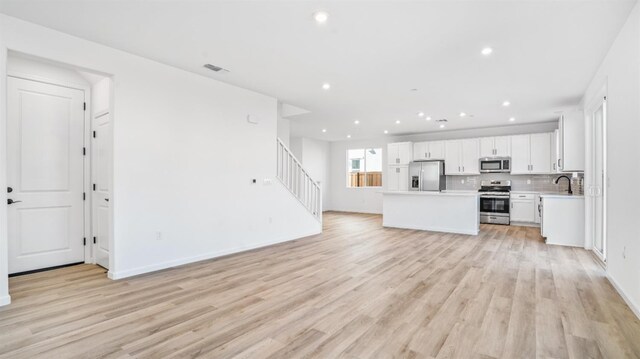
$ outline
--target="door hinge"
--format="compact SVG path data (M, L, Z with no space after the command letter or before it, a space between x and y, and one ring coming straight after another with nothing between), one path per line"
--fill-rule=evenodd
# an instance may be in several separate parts
M93 243L96 244L96 238L94 235L93 239Z
M96 185L94 182L93 187L93 191L97 190L96 189Z
M86 192L83 192L83 201L86 200Z
M86 147L83 147L83 156L86 156Z
M93 131L92 135L94 139L95 137L96 139L96 131Z
M86 111L86 102L84 102L83 105L83 110Z
M84 237L83 240L83 245L86 246L86 237Z

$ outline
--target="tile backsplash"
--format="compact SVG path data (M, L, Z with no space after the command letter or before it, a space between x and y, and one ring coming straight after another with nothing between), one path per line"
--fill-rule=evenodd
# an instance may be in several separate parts
M562 174L552 175L514 175L503 173L498 173L494 174L482 174L474 176L447 176L447 190L476 190L480 188L481 181L496 180L512 180L512 191L552 192L564 192L568 191L568 185L565 179L561 180L559 184L554 183L556 178ZM572 187L574 194L582 194L583 190L581 185L583 174L579 173L577 178L572 178ZM571 173L566 175L571 177Z

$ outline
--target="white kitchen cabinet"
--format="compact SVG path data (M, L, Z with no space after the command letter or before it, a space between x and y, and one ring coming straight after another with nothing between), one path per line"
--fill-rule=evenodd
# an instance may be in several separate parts
M510 222L516 222L535 223L535 194L531 193L512 193L510 197Z
M392 143L388 144L387 148L388 160L388 165L408 165L412 161L413 157L412 153L413 151L413 146L412 142L400 142L398 143Z
M453 140L449 141L445 141L445 175L457 175L461 174L460 155L461 157L461 145L459 140Z
M511 136L511 174L545 174L552 173L551 166L551 133L539 133L541 134L521 135Z
M461 141L461 157L460 161L462 168L462 174L479 174L479 139L465 139Z
M490 157L495 156L494 138L492 137L484 137L486 138L481 138L479 139L480 147L480 157Z
M428 143L429 155L429 159L436 160L444 160L445 158L445 145L444 141L432 141Z
M511 142L510 140L510 136L502 136L498 137L495 137L494 140L495 155L501 157L507 157L511 156L511 151L510 146Z
M529 174L530 165L529 161L530 159L530 135L515 135L511 137L511 174Z
M546 243L550 244L580 247L585 247L585 202L583 196L553 195L542 194L542 203L541 235L546 238Z
M457 140L445 141L445 174L450 175L472 175L479 174L479 139L465 139L461 140Z
M428 158L428 146L427 142L415 142L413 145L413 160L416 161L423 160L427 160Z
M498 137L487 137L479 139L480 153L480 157L506 157L510 156L510 136L502 136Z
M444 141L431 141L429 142L417 142L413 144L413 159L417 161L424 160L444 160Z
M551 151L552 137L551 133L540 133L538 134L531 134L531 149L530 162L531 168L530 173L535 174L545 174L552 173L551 168Z
M387 176L386 180L387 184L387 191L408 191L408 184L409 180L408 171L408 166L388 166Z
M584 171L585 165L585 123L583 111L576 110L565 113L561 116L559 122L559 152L557 164L563 172L580 172Z
M540 193L536 193L534 197L535 199L535 209L534 207L535 223L541 224L541 205L542 207L541 201L542 199Z
M551 158L552 173L561 173L562 171L559 166L560 160L560 141L559 130L555 130L552 134Z

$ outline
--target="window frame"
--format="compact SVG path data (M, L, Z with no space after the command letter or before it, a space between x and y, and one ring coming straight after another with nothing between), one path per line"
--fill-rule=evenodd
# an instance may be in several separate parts
M364 147L362 148L347 148L345 152L346 160L346 189L353 189L372 188L376 189L383 188L383 173L382 169L379 171L374 171L371 173L380 173L380 186L370 186L367 180L367 174L371 172L367 170L367 151L373 150L379 153L380 157L381 167L384 158L383 155L383 147ZM364 157L360 159L360 163L361 167L364 167L364 170L357 172L352 172L352 160L349 155L349 151L357 151L362 150ZM365 186L351 186L351 173L364 173Z

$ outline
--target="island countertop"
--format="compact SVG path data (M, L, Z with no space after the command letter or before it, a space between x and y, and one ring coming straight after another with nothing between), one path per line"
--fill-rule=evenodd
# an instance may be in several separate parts
M434 191L385 191L381 194L388 195L405 195L428 196L474 196L476 197L480 194L476 191L440 191L442 192Z

